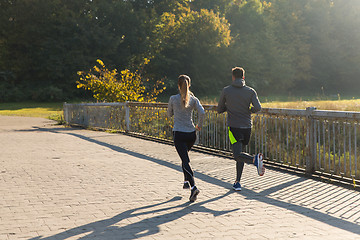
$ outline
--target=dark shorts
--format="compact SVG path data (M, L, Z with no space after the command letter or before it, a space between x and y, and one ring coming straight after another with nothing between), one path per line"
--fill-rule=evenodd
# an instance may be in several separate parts
M241 141L243 145L248 145L248 144L250 140L251 132L251 128L236 128L230 127L230 130L237 141Z

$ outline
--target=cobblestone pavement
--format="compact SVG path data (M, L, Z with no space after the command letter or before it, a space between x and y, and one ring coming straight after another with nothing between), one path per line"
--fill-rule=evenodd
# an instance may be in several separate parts
M50 120L34 118L8 117L0 116L0 239L29 239L34 240L51 239L227 239L360 239L360 193L356 191L284 172L268 169L263 177L257 176L255 166L245 165L242 183L244 189L240 192L236 192L231 189L235 171L235 163L229 159L192 151L190 155L198 187L201 191L195 203L189 203L189 190L182 190L183 175L180 166L180 161L173 146L145 140L125 135L71 128L56 125Z

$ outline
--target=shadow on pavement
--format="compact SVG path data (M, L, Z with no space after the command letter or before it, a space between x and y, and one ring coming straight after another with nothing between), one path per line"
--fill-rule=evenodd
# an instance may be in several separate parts
M238 193L231 190L229 183L196 171L196 177L204 181L229 190L225 195L194 204L184 203L174 207L166 207L162 209L141 213L135 213L139 210L161 205L165 205L170 202L180 200L180 197L176 197L168 201L161 203L126 211L109 219L96 222L81 226L47 238L34 238L31 240L44 239L64 239L81 234L89 233L90 234L80 239L94 238L95 236L106 239L106 235L102 236L108 231L112 232L111 236L118 234L124 235L124 239L134 239L145 236L154 234L159 232L159 225L173 221L186 215L193 212L206 212L217 216L238 210L239 209L223 212L218 212L201 206L206 203L218 200L232 193ZM271 205L289 210L327 224L353 233L360 234L360 226L356 224L304 206L297 205L291 202L276 199L269 197L270 194L293 185L308 180L305 178L298 178L282 184L274 186L259 193L245 188L240 193L248 199L262 202ZM156 163L178 171L182 171L180 166L163 160L154 158L137 152L130 151L120 147L116 146L88 137L72 132L72 129L58 128L37 128L24 131L46 131L55 133L66 134L106 147L115 151L128 154L132 156ZM110 226L124 219L135 216L159 212L179 208L181 209L155 217L151 217L136 223L133 223L123 227Z
M216 201L234 192L230 191L221 196L201 202L193 203L188 202L180 204L176 206L166 207L167 204L181 200L181 197L175 197L167 201L126 211L111 218L80 226L49 237L41 237L31 238L31 240L41 240L45 239L49 240L56 239L65 239L79 235L89 234L85 236L79 236L79 239L113 239L121 237L121 239L136 239L158 233L160 231L159 226L162 224L176 220L194 212L201 212L213 214L213 216L218 216L239 210L237 209L226 211L217 211L209 209L203 206L204 204L215 201ZM114 225L124 220L141 215L150 215L151 217L145 219L138 222L132 223L122 227ZM151 210L137 213L139 211L165 205L160 209ZM155 214L170 210L174 210L174 211L160 215L153 216Z

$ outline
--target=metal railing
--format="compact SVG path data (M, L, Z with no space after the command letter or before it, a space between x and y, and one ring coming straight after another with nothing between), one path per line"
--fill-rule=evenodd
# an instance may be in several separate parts
M360 133L359 128L360 112L322 111L310 107L305 110L285 109L274 109L266 108L253 115L253 127L252 136L246 151L253 154L261 152L269 163L298 169L309 174L324 174L329 177L345 179L355 184L360 178L360 163L359 156ZM64 104L64 117L66 122L71 125L79 125L85 127L117 130L165 140L172 140L172 120L167 117L167 103L142 103L128 102L124 103ZM196 146L219 152L229 153L231 149L227 128L227 115L216 113L216 106L210 105L204 105L206 113L203 128L198 134ZM196 113L194 113L194 122L197 118Z

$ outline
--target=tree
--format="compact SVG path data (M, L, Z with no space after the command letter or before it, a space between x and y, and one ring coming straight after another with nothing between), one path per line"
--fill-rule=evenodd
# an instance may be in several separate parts
M105 61L110 69L120 65L134 73L146 56L152 61L144 67L143 73L150 81L145 84L150 86L160 79L166 79L167 95L177 90L176 83L177 75L185 73L194 79L192 90L201 95L217 95L220 89L229 82L231 68L237 65L245 67L248 84L255 87L260 93L317 92L322 88L329 93L344 93L354 91L360 84L357 78L360 73L360 34L357 30L360 23L360 3L356 0L301 0L297 1L277 0L150 0L55 0L51 1L39 0L0 0L0 101L9 101L29 99L40 100L63 100L67 98L82 97L84 92L76 89L77 71L90 68L97 59Z
M125 69L119 72L115 69L109 70L102 61L98 59L97 61L98 65L95 66L87 72L79 71L80 81L77 81L77 88L83 88L92 92L95 99L106 102L114 102L137 101L142 102L146 101L148 102L156 100L158 94L159 94L165 89L163 81L157 81L155 86L152 86L152 89L147 89L144 83L150 80L142 77L141 73L141 68L133 72L128 69ZM144 58L144 65L148 64L149 60Z
M261 94L265 94L271 87L271 94L279 93L291 90L299 82L309 81L310 77L311 60L309 56L308 31L308 26L303 23L304 17L298 2L275 0L266 2L258 0L251 0L247 1L235 1L227 10L226 17L231 24L231 31L234 38L233 51L233 62L246 68L249 84L257 88Z
M289 88L295 91L299 88L303 88L303 86L310 83L311 77L311 66L310 47L309 40L310 26L306 20L306 10L307 6L311 1L307 0L297 1L273 0L271 3L271 8L269 9L270 17L274 27L273 30L279 45L280 53L281 57L285 60L284 65L289 74L279 75L283 78L281 82L287 81ZM280 65L278 69L280 71L283 66Z
M213 11L218 13L222 16L226 15L225 14L226 9L229 5L229 4L233 2L233 0L211 0L213 1L205 0L192 0L190 4L192 10L199 11L202 9L207 9L205 10Z
M333 1L333 5L331 14L332 18L332 24L334 27L333 35L337 40L337 54L335 58L337 60L335 67L336 74L332 76L333 82L333 90L340 90L343 92L349 92L353 94L357 94L360 87L360 83L359 79L360 73L360 34L359 30L360 22L360 2L352 0L347 1L341 0ZM333 91L331 93L339 93Z
M193 11L188 7L182 7L179 14L165 13L161 16L161 20L156 26L154 34L154 45L152 49L154 58L150 67L152 72L156 72L161 76L167 76L169 81L172 81L173 85L168 83L170 90L176 91L175 79L181 74L188 74L194 81L193 90L201 94L210 93L220 86L220 81L223 77L223 68L218 68L223 65L222 52L226 50L229 45L231 40L229 26L226 19L213 12L204 9L199 12Z
M75 95L76 72L80 69L89 68L97 58L101 58L112 63L109 65L122 65L130 63L134 57L146 52L147 44L147 32L143 22L146 22L147 16L140 16L133 12L131 4L123 1L107 0L103 1L93 0L70 1L66 0L47 1L43 0L15 0L6 5L4 11L5 15L4 19L12 19L5 30L2 47L5 50L1 58L7 60L2 63L1 68L11 71L14 75L16 84L22 93L17 97L26 99L31 98L35 100L58 100Z

